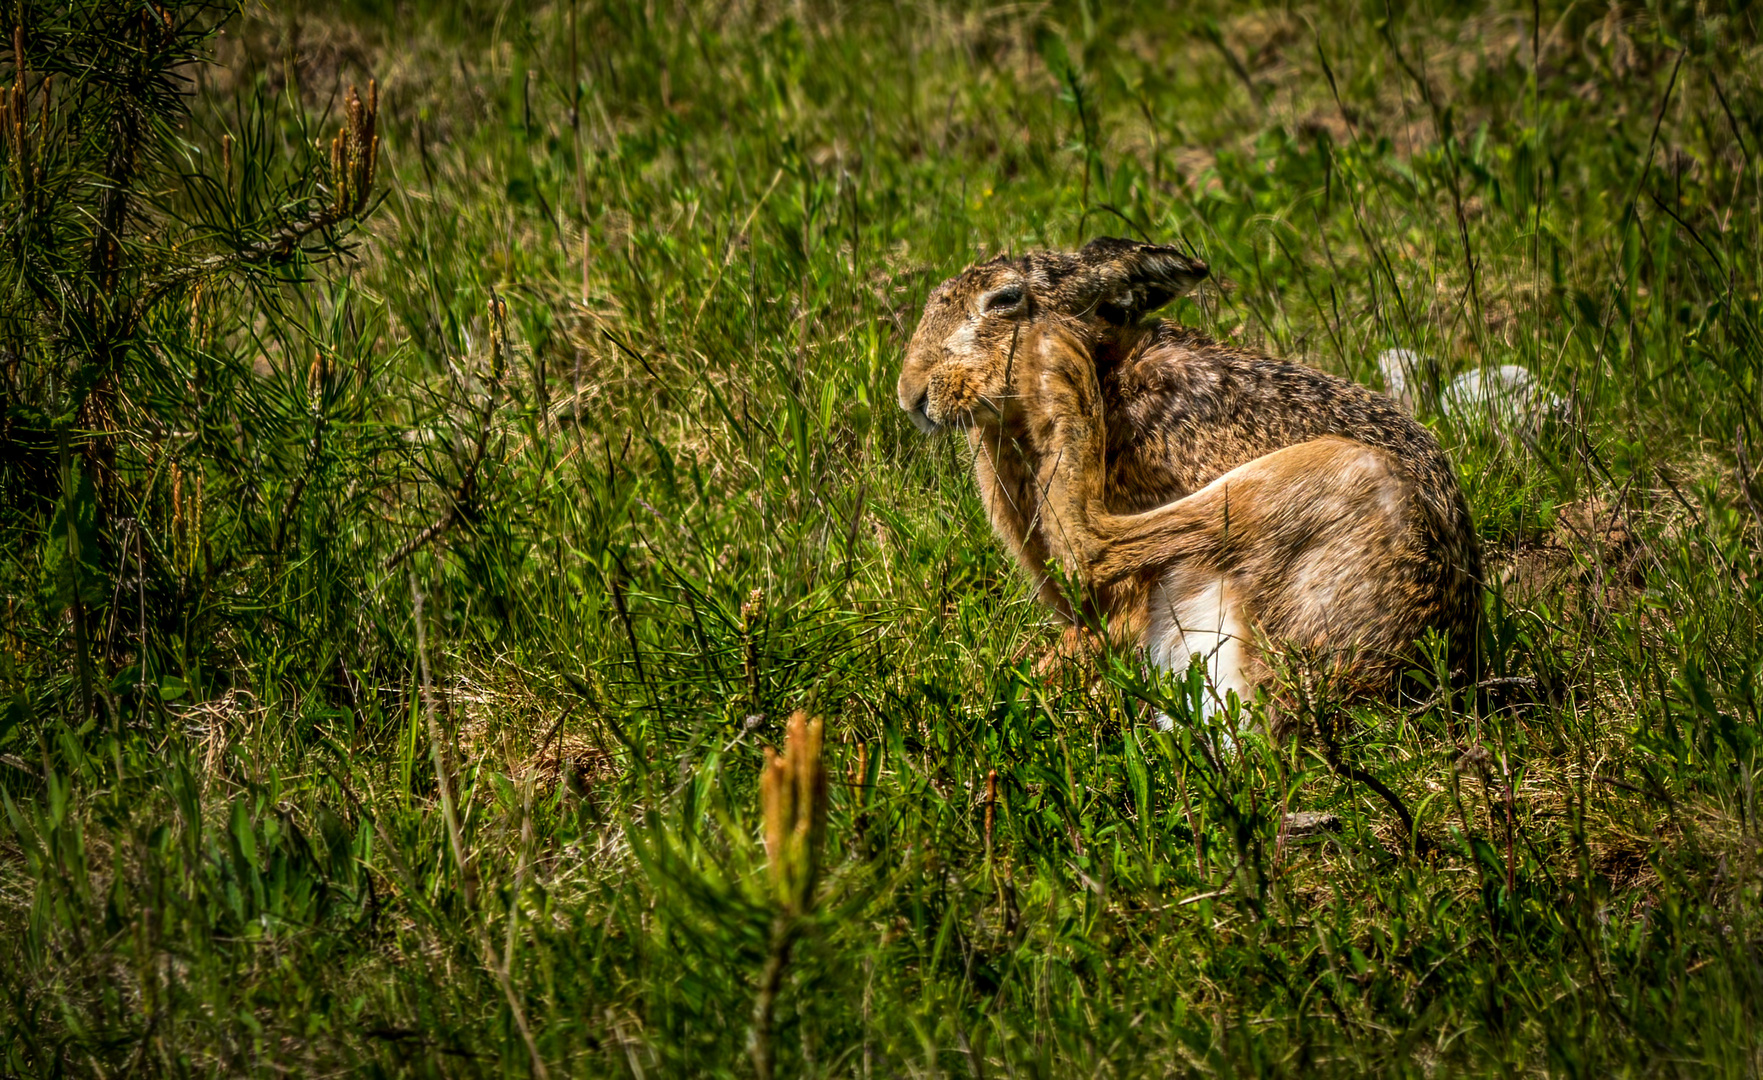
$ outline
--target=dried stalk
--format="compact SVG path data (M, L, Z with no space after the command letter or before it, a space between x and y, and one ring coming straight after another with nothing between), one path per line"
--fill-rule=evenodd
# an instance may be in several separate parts
M435 708L426 647L426 636L423 609L424 598L412 573L411 578L414 617L423 701L444 821L451 851L461 878L463 898L476 934L483 958L503 992L518 1030L528 1050L533 1075L543 1080L548 1080L548 1070L538 1050L523 1007L513 988L507 958L498 955L485 924L475 914L476 874L467 857L454 796L450 758ZM526 851L524 846L517 878L516 905L518 901L518 884L523 883L526 870ZM523 840L530 839L530 815L523 823ZM511 955L514 928L511 921L509 935Z
M478 473L486 452L493 416L506 366L506 303L492 289L487 306L490 326L491 380L478 420L478 429L473 450L458 487L451 495L448 508L439 519L424 529L384 561L383 569L392 570L405 559L446 532L471 508L475 500Z

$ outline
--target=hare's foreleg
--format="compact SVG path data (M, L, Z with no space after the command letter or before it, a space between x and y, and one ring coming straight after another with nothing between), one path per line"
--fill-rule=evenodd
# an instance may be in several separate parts
M1095 566L1108 545L1105 502L1106 444L1104 407L1094 362L1082 344L1059 327L1051 327L1035 343L1041 363L1038 385L1024 399L1026 436L1036 463L1036 497L1046 552L1076 583L1090 587Z

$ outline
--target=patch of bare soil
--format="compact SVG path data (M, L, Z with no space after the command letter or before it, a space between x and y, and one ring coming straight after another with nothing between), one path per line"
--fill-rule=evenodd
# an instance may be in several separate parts
M1587 498L1558 508L1553 528L1526 538L1505 552L1490 552L1488 572L1518 605L1566 591L1582 594L1589 587L1609 601L1611 590L1631 591L1644 586L1644 552L1638 544L1627 515L1602 498Z

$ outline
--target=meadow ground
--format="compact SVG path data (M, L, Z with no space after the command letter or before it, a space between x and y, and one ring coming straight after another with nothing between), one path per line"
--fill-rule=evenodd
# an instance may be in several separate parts
M595 1L434 8L370 1L226 12L191 76L126 234L176 260L244 239L190 225L202 214L295 198L267 178L337 127L348 87L378 79L379 159L355 229L319 230L348 256L262 255L248 282L219 261L151 290L99 369L53 283L130 282L101 244L64 265L26 259L103 215L31 233L52 156L19 149L90 74L48 32L61 7L24 5L23 49L59 88L26 89L28 110L5 112L7 245L0 529L0 1072L16 1075L595 1075L962 1076L1367 1075L1757 1076L1763 1069L1763 842L1756 799L1763 697L1763 449L1763 10L1744 2L1139 4ZM929 286L989 252L1076 244L1101 233L1186 241L1216 272L1171 318L1377 386L1380 350L1412 347L1454 372L1515 362L1572 402L1574 418L1528 438L1480 420L1428 417L1458 465L1488 556L1488 689L1397 707L1315 708L1339 740L1243 738L1237 755L1209 761L1188 722L1164 736L1142 721L1183 689L1144 682L1129 658L1041 679L1032 664L1055 634L988 530L958 440L920 437L892 401L901 350ZM819 865L779 886L761 840L760 769L794 709L824 717L829 804ZM1416 816L1417 856L1380 796L1329 765L1331 756L1382 781ZM145 43L168 9L113 5ZM1337 831L1297 836L1286 811L1336 814Z

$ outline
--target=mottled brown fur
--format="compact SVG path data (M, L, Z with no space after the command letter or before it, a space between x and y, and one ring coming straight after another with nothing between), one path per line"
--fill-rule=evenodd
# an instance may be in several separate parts
M1442 631L1459 662L1471 657L1478 611L1479 549L1456 476L1433 435L1381 394L1305 366L1222 346L1194 330L1142 317L1203 279L1206 266L1170 248L1101 239L1077 254L1040 253L976 265L934 290L908 351L899 387L900 404L924 427L966 426L982 496L999 537L1040 584L1041 599L1072 623L1105 620L1111 637L1124 644L1141 642L1165 592L1189 580L1222 580L1257 636L1249 679L1265 684L1269 645L1329 657L1353 685L1369 691L1386 690L1426 630ZM1084 586L1086 611L1075 611L1045 573L1051 561Z

